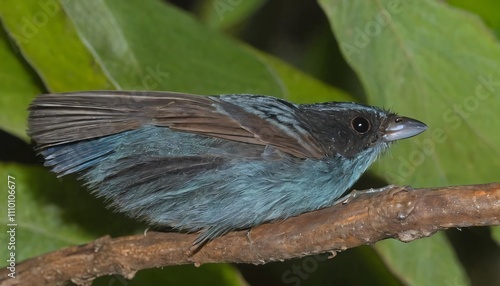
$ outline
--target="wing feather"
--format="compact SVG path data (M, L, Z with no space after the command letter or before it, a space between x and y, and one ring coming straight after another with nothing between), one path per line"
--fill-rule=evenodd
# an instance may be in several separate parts
M292 104L274 98L245 95L220 96L201 96L169 92L91 91L41 95L34 100L30 107L30 115L28 121L28 133L38 144L41 149L68 143L102 137L139 128L145 125L152 125L240 142L262 145L272 145L284 152L302 158L322 158L326 154L314 137L300 126L300 122L293 115L294 109ZM268 108L271 113L275 111L284 114L269 117L263 116L259 112ZM286 115L288 119L278 120Z

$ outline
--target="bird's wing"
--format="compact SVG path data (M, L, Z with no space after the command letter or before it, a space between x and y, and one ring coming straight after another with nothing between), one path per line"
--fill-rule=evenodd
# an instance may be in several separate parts
M275 147L284 152L300 158L322 158L326 154L315 138L302 125L294 115L296 107L292 104L272 97L241 95L217 96L204 96L167 92L96 91L40 95L34 100L29 109L28 134L37 142L39 147L43 149L53 146L101 137L139 128L145 125L163 126L176 130L235 141Z

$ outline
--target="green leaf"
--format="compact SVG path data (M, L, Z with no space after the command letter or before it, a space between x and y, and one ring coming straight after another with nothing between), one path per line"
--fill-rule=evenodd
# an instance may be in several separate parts
M23 56L37 72L49 91L54 92L88 89L115 89L112 83L108 80L91 55L82 43L71 23L67 18L57 1L53 0L48 1L27 0L23 1L0 1L0 17L5 28L18 46Z
M500 2L496 0L483 0L479 1L457 0L448 0L447 3L454 6L464 9L476 14L481 17L486 24L495 31L497 38L500 38L500 14L497 12L500 11Z
M500 247L500 227L498 226L494 226L496 227L491 227L491 231L492 237Z
M257 10L267 2L263 0L211 0L207 1L203 1L199 1L199 13L201 18L208 26L223 30L234 26L243 22L253 14Z
M457 259L446 238L444 233L437 233L431 238L426 238L414 241L409 244L393 240L387 240L379 242L375 245L375 250L380 253L382 258L393 273L397 275L405 285L470 285L464 269L457 263Z
M15 254L18 262L27 258L70 245L80 244L91 239L78 225L65 220L63 211L56 202L52 202L46 198L62 195L56 201L66 198L69 192L74 191L78 187L73 183L59 184L54 176L47 176L47 172L44 168L18 165L14 164L0 164L0 177L7 186L7 180L14 182L14 196L7 198L7 195L2 196L0 204L0 212L7 215L7 208L15 214L10 222L6 215L0 216L0 223L10 229L9 223L15 223ZM6 230L0 233L2 241L6 241ZM5 262L4 255L2 253L2 261Z
M269 70L272 71L276 79L280 79L280 85L286 87L282 89L284 92L281 97L287 100L298 103L313 103L330 101L333 99L337 101L351 101L353 100L352 96L340 90L333 90L331 86L327 85L316 79L295 69L288 64L272 56L251 48L250 51L254 53L255 56L267 65Z
M29 139L25 132L28 114L27 107L36 93L40 93L40 87L34 82L32 73L28 69L22 62L18 55L16 55L11 43L3 30L0 30L0 57L2 61L0 68L0 128L17 136L29 142Z
M272 76L265 66L253 58L249 53L235 47L235 43L222 36L203 27L194 20L177 10L158 1L142 1L93 0L65 2L64 6L69 16L73 20L83 39L112 80L124 89L147 90L155 89L205 94L232 93L239 92L281 94L281 89L275 80L265 80Z
M391 183L418 186L442 186L499 181L500 160L490 160L500 155L500 122L496 120L500 106L500 71L498 67L500 60L500 50L495 38L477 17L434 1L379 1L373 2L361 1L324 0L320 1L330 21L343 53L362 81L371 104L388 107L404 115L416 118L428 124L431 128L425 133L393 147L390 156L386 156L375 168L376 173ZM434 282L455 281L461 284L467 283L461 266L453 255L449 243L436 235L430 239L421 240L403 246L405 252L388 253L388 249L396 247L400 242L390 240L377 247L389 265L396 265L411 258L407 263L413 265L400 270L403 276L411 278L412 285L417 277L412 270L424 264L434 271L424 274ZM420 255L423 250L442 248L439 260ZM442 260L449 262L446 266L438 261Z
M402 114L422 120L431 127L428 131L393 148L392 156L387 156L377 168L379 174L392 183L420 186L437 186L497 181L499 177L500 160L489 160L500 155L500 121L496 120L500 106L500 71L497 66L500 61L500 48L492 34L476 17L433 1L385 1L375 2L322 0L323 4L345 56L359 76L365 88L371 104L388 107ZM452 33L443 27L453 27Z
M112 81L122 89L179 91L200 94L251 93L293 98L308 97L312 100L316 98L330 98L345 97L344 93L324 85L285 65L278 65L273 60L269 63L246 48L222 35L201 25L191 17L179 10L156 0L139 1L99 0L65 2L64 7L77 28L83 40ZM301 84L307 85L310 90L294 89ZM284 82L293 86L286 86Z

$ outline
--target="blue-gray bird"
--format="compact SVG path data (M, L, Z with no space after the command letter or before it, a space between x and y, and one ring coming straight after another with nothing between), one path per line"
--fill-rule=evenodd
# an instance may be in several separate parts
M29 134L35 141L48 166L59 176L77 172L96 196L106 198L115 209L153 225L191 232L200 231L194 244L202 243L236 229L246 229L270 221L286 218L332 205L362 174L393 141L417 135L428 128L424 123L377 108L354 103L332 102L313 104L295 104L273 97L245 94L202 96L165 92L92 91L42 95L36 98L30 107Z

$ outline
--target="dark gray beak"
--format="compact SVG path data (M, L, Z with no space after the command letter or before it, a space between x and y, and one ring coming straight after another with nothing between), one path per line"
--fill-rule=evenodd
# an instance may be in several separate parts
M390 122L385 130L385 134L383 136L383 140L387 142L408 138L415 136L423 132L428 129L427 125L417 120L410 118L399 116L395 116L397 117L392 118Z

